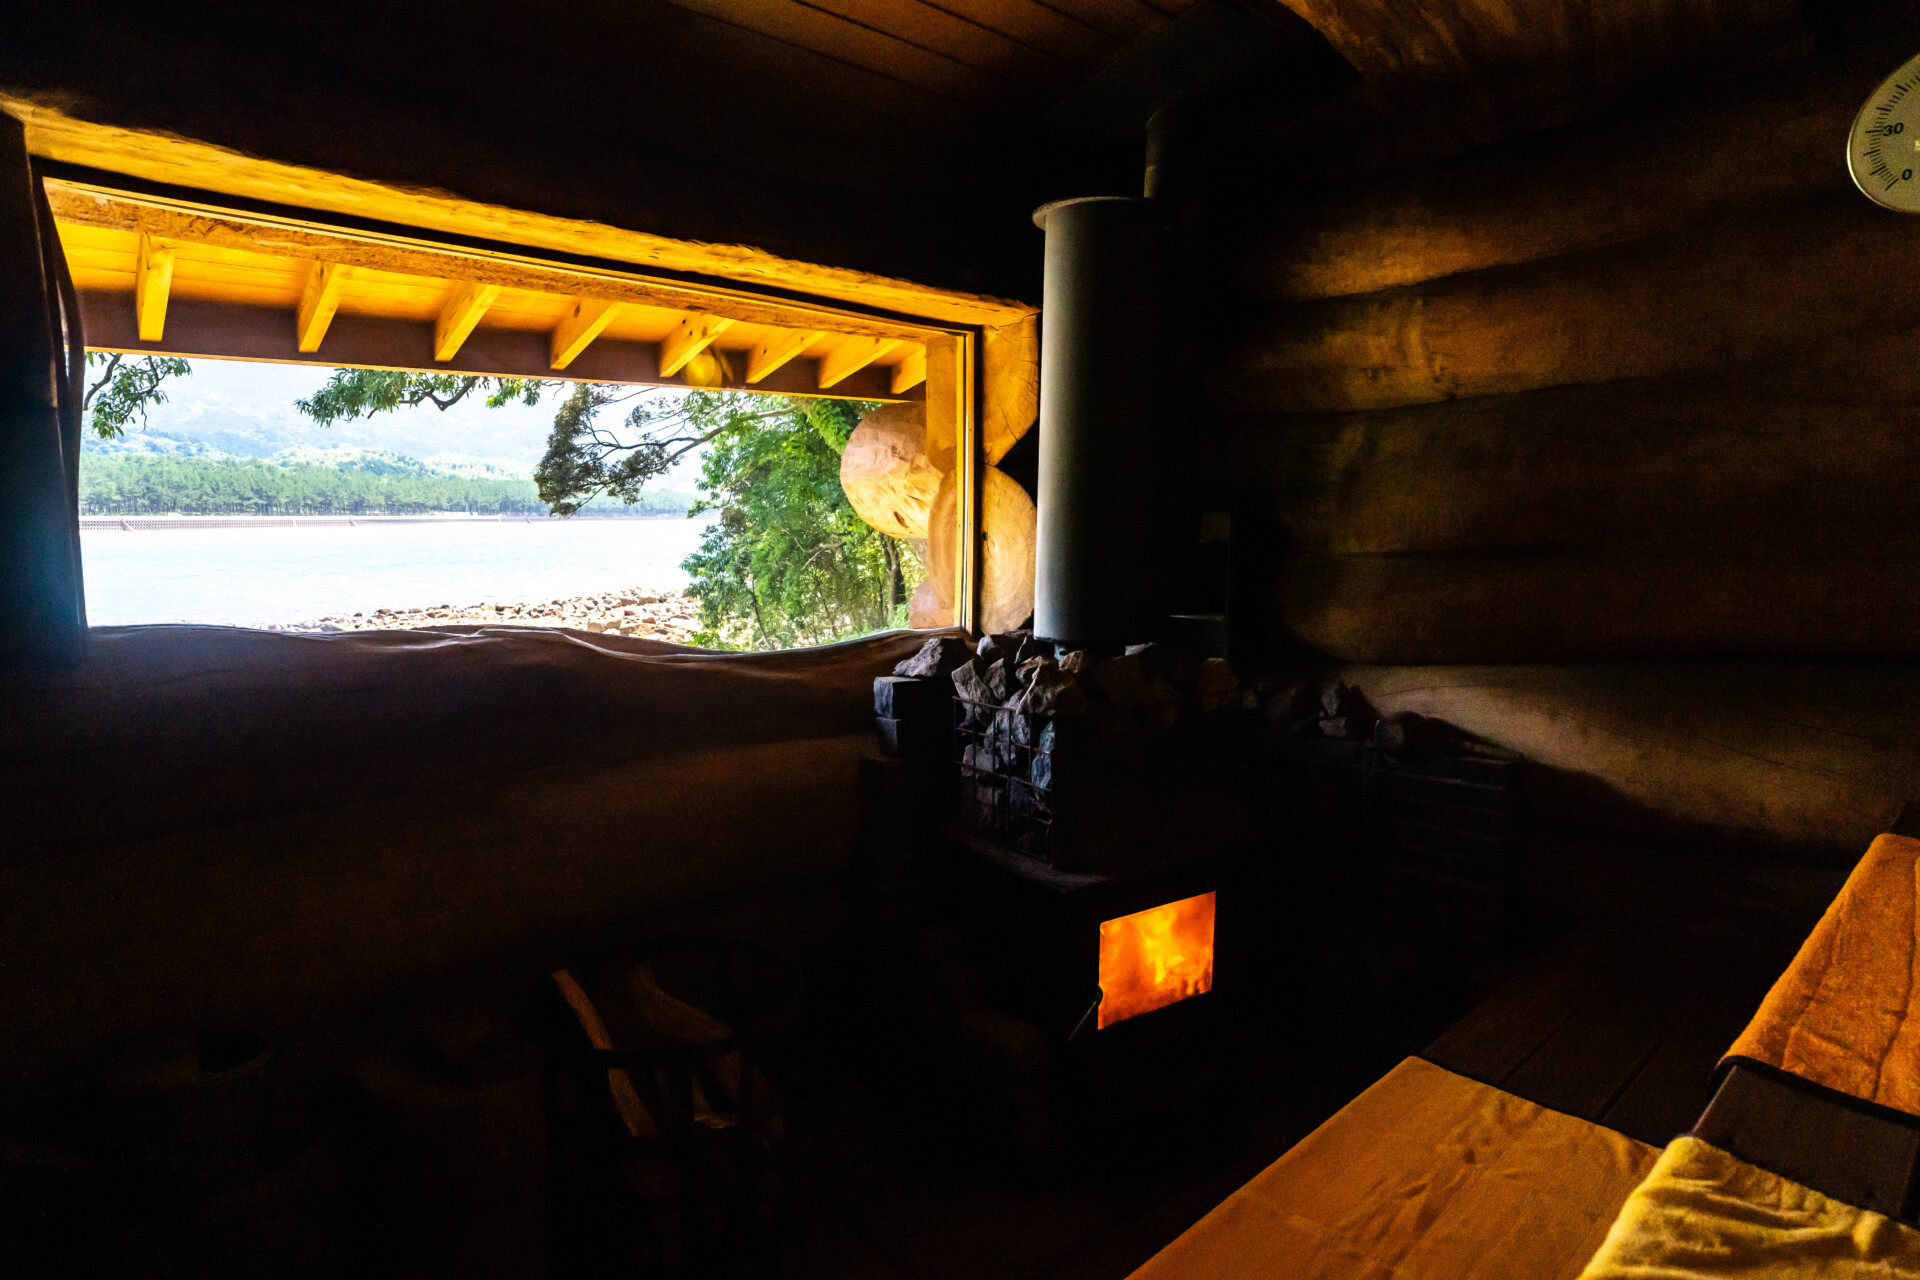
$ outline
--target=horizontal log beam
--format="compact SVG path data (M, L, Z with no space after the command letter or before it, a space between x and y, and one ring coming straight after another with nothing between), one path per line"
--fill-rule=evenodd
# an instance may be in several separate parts
M1506 396L1338 415L1292 415L1225 422L1209 442L1211 469L1240 477L1250 500L1283 517L1295 547L1341 554L1470 554L1641 550L1685 553L1920 546L1920 404L1856 405L1755 393L1743 376L1561 388Z
M1202 383L1217 408L1250 412L1367 410L1802 357L1811 342L1829 342L1908 329L1920 304L1920 278L1884 268L1920 253L1920 222L1892 217L1848 190L1664 239L1461 276L1421 287L1266 309L1243 326Z
M1920 577L1920 548L1901 546L1875 554L1807 550L1796 555L1538 556L1487 557L1302 555L1287 568L1281 588L1282 613L1294 635L1343 660L1382 663L1522 663L1678 657L1781 657L1920 658L1920 598L1911 587Z
M1637 663L1589 665L1346 667L1339 674L1384 713L1408 711L1437 718L1524 755L1530 764L1528 807L1540 816L1592 826L1643 831L1660 828L1815 848L1838 855L1848 866L1920 789L1920 666L1837 662Z
M1232 290L1273 298L1304 299L1353 295L1670 233L1717 216L1792 197L1851 188L1837 150L1863 97L1889 68L1877 49L1769 69L1766 75L1713 81L1712 89L1478 151L1444 166L1350 184L1279 211L1263 201L1242 233L1218 237L1218 277Z
M330 329L324 356L299 351L285 309L178 297L172 302L166 339L158 343L140 342L126 293L83 291L80 297L85 332L91 349L189 357L227 358L336 367L364 367L551 379L549 334L539 331L478 328L449 362L435 361L435 322L352 315L338 315ZM568 380L685 388L689 383L660 375L656 344L606 339L593 343L565 372ZM814 362L803 358L749 389L778 394L861 400L908 400L924 398L920 387L901 397L891 394L886 369L862 370L824 394L818 387Z

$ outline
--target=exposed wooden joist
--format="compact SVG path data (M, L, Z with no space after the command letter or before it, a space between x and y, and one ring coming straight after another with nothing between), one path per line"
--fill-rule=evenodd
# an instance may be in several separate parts
M158 246L150 235L141 233L139 240L134 297L135 314L139 335L143 341L160 341L163 336L174 263L172 250Z
M436 321L434 358L437 362L451 360L485 313L501 293L501 285L470 282L459 282L450 293Z
M679 373L689 360L709 346L715 338L735 323L732 319L710 314L696 314L685 317L660 344L660 368L663 376L672 376Z
M550 367L555 370L565 369L602 333L614 317L617 302L603 299L575 298L570 311L552 333L550 348Z
M336 314L344 281L351 275L352 268L341 263L317 262L312 265L296 314L296 346L300 352L316 352Z
M473 281L566 296L585 294L671 310L725 315L737 321L797 330L830 328L835 332L924 340L929 326L866 316L854 311L774 300L745 290L699 288L625 273L582 270L527 256L463 252L429 243L335 232L329 229L238 214L218 215L50 180L45 185L57 218L63 223L149 234L166 242L194 242L288 258L320 259L405 275ZM1032 313L1013 309L985 322L1002 325Z
M766 285L939 321L994 325L1012 323L1034 308L1020 302L931 287L858 270L795 261L731 243L685 241L388 186L321 171L254 159L228 150L164 134L136 132L77 120L48 106L0 94L0 108L27 122L30 153L157 182L192 185L205 190L315 210L318 221L331 212L446 233ZM58 217L71 218L70 194L89 189L64 179L46 183Z
M900 339L854 337L846 340L820 360L818 384L821 389L832 387L851 374L872 364L904 344Z
M925 381L927 374L927 355L924 346L912 350L894 367L891 380L892 389L897 395Z
M819 330L793 330L774 334L763 340L749 355L745 377L748 384L757 384L796 357L824 333Z
M284 308L184 296L173 299L164 343L141 343L125 291L81 289L79 297L89 346L95 349L200 358L210 357L325 366L437 371L485 376L551 378L548 332L483 326L475 329L450 362L434 361L434 321L341 312L327 334L325 355L299 352ZM579 380L630 385L685 387L682 380L660 376L655 342L601 337L578 357L565 376ZM889 370L875 365L848 377L824 397L857 400L921 399L920 390L895 398L889 391ZM821 396L811 365L798 361L772 374L754 390L773 394Z

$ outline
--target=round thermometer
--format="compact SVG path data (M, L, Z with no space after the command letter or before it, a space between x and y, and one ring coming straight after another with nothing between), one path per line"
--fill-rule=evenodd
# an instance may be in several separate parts
M1920 112L1920 55L1900 67L1879 86L1855 118L1848 142L1848 170L1859 189L1877 204L1903 212L1920 212Z

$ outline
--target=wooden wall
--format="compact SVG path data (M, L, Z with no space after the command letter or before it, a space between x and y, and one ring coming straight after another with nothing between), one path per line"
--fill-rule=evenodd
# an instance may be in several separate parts
M1827 58L1750 74L1726 93L1529 137L1422 175L1374 180L1324 195L1240 236L1216 277L1236 282L1229 327L1203 383L1209 410L1226 428L1220 474L1243 473L1241 498L1281 512L1297 558L1281 584L1284 617L1298 636L1343 659L1372 662L1507 662L1705 654L1899 656L1920 655L1920 596L1908 588L1919 560L1920 274L1906 268L1920 249L1920 221L1873 207L1851 187L1841 159L1849 119L1887 66L1868 56Z
M1920 593L1920 323L1920 220L1877 209L1851 187L1842 155L1850 119L1906 44L1879 40L1869 51L1828 51L1587 123L1531 135L1439 166L1372 177L1206 221L1196 275L1224 285L1198 385L1208 501L1236 508L1236 528L1259 541L1237 586L1243 611L1314 651L1348 663L1388 709L1420 709L1527 752L1573 784L1540 801L1560 821L1695 830L1856 855L1904 799L1920 797Z

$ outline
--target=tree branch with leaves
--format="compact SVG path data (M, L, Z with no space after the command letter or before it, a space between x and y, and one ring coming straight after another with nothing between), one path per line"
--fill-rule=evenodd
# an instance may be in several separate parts
M130 355L126 353L90 351L86 356L90 378L95 369L100 374L84 392L81 407L96 437L103 439L121 438L136 416L145 427L147 407L167 401L162 386L170 378L191 375L190 362L180 358Z

